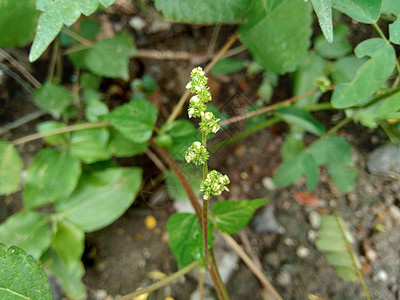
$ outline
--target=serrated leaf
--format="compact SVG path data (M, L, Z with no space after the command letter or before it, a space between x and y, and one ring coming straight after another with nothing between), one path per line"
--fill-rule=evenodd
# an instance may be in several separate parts
M46 269L57 278L60 282L65 293L69 298L74 299L82 300L87 298L85 287L81 280L85 272L82 262L79 260L75 261L67 267L59 256L56 251L51 248L40 258L41 263L45 265Z
M18 189L21 178L21 171L23 167L23 163L21 158L19 154L13 145L9 141L0 140L0 158L1 156L0 165L0 195L7 195L17 191Z
M50 292L50 286L46 274L43 269L39 266L34 258L18 247L14 246L7 248L4 244L0 243L0 298L9 300L30 299L53 300L52 296Z
M312 117L311 113L294 106L286 107L276 110L276 114L278 115L285 121L291 125L314 134L317 135L322 135L325 131L324 125Z
M400 17L398 17L396 21L389 25L389 33L390 41L395 44L400 44Z
M73 98L71 93L62 86L58 84L48 82L34 92L34 100L36 105L45 111L49 113L55 118L60 118L60 117L67 106L71 104Z
M106 170L83 175L74 193L66 200L56 203L56 210L61 213L70 221L78 226L86 232L97 230L108 225L120 217L133 202L142 182L142 171L138 168L111 168Z
M306 54L310 44L311 28L312 19L308 5L302 0L284 0L271 9L266 12L261 12L261 17L256 17L251 22L247 22L242 25L239 30L239 38L242 43L247 46L256 61L263 66L266 70L276 72L281 74L295 70L298 65L302 62ZM260 13L257 10L255 14Z
M211 71L211 72L213 76L217 76L223 74L230 74L235 73L241 70L245 67L245 64L243 60L237 59L227 58L223 58L218 61L213 67Z
M114 37L101 40L95 44L93 48L89 49L84 57L84 61L85 65L90 71L99 76L114 78L121 78L125 80L129 79L129 58L134 55L136 51L136 48L133 43L132 39L128 34L123 33Z
M128 139L118 131L112 128L110 130L110 137L109 141L108 148L111 152L113 156L120 157L126 157L144 153L148 146L148 142L137 143L132 141Z
M35 8L35 0L21 0L17 1L13 0L2 0L0 3L0 48L16 47L14 46L22 47L34 38L36 24L40 13ZM24 19L24 23L20 21Z
M139 143L147 141L151 137L157 118L157 109L153 104L145 100L136 100L123 105L115 109L103 118L108 121L127 138L135 142Z
M314 44L314 48L317 54L325 58L330 59L336 59L344 56L348 54L352 51L352 46L347 42L347 36L349 29L345 24L340 24L335 26L333 30L334 35L334 39L332 43L328 43L323 36L319 36L315 39Z
M395 66L395 55L393 47L385 42L383 39L371 39L363 42L356 47L355 52L357 57L370 56L371 58L359 68L353 81L349 83L342 83L337 86L333 93L331 101L333 106L337 108L342 108L356 106L361 104L377 90L387 79L389 77Z
M68 144L69 138L69 133L63 133L54 135L48 136L43 138L52 145L61 146L65 146ZM48 131L54 130L67 127L64 123L62 123L54 121L47 121L39 124L38 124L37 128L40 133L44 133Z
M217 228L221 231L229 234L233 234L239 231L245 227L252 217L256 209L257 209L269 201L266 199L257 199L255 200L249 200L231 201L227 200L214 203L211 209L212 214L215 219Z
M109 139L109 131L105 128L96 128L92 129L88 129L84 130L76 131L71 135L70 148L70 154L76 157L82 161L89 164L95 162L109 159L112 155L111 151L107 146Z
M333 39L333 34L332 15L331 0L311 0L311 2L315 12L316 12L321 29L326 39L329 43L332 43Z
M334 8L346 14L352 18L363 23L371 24L376 22L379 18L381 7L381 0L332 0L332 4Z
M395 118L393 119L400 119L400 93L396 93L385 100L379 108L376 114L377 119L378 118L385 119Z
M24 202L27 207L32 209L48 203L52 203L56 201L61 200L67 197L72 193L76 186L81 172L81 166L79 160L65 152L60 152L53 149L44 149L40 151L31 164L28 169L23 191L24 197Z
M250 0L223 0L215 1L211 0L193 1L155 0L155 5L157 9L161 11L163 15L173 21L202 24L212 24L237 21L241 19L249 4L250 4Z
M75 263L81 259L84 249L84 238L85 238L83 230L78 227L72 223L66 220L58 220L56 224L56 231L52 238L51 244L53 248L58 254L67 268L72 267Z
M196 215L189 213L175 213L168 219L166 229L168 236L168 242L171 249L178 264L178 268L181 269L195 260L201 260L203 249L202 232ZM209 247L212 247L214 239L213 234L213 227L209 224L208 229Z
M47 218L33 211L26 211L17 213L8 218L5 222L0 225L0 242L9 246L16 245L24 250L35 258L39 258L50 245L51 241L51 232L49 227Z

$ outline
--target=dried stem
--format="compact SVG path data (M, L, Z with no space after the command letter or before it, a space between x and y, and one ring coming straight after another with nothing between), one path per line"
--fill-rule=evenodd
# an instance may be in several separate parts
M206 54L194 54L189 52L179 51L170 51L166 50L160 51L156 50L140 49L138 50L138 54L137 56L141 58L147 58L161 60L182 60L203 59L207 59L209 56Z

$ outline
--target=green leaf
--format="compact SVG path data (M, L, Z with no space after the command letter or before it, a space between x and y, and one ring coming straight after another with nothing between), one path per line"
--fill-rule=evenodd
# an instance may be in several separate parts
M74 193L66 200L56 203L56 207L57 211L63 213L67 219L78 226L86 232L97 230L108 225L120 217L133 202L140 188L142 180L142 171L138 168L111 168L106 170L83 175Z
M285 161L290 160L295 157L302 152L304 147L303 148L302 136L297 134L292 134L287 135L284 142L284 143L282 147L282 160Z
M332 43L328 43L323 36L319 36L315 39L314 44L314 48L317 54L325 58L330 59L336 59L344 56L348 54L352 51L352 46L348 43L347 39L347 35L349 31L349 27L344 24L340 24L335 26L333 30L334 35L334 39Z
M169 197L177 201L188 201L189 199L184 188L174 172L169 169L165 175L165 186ZM203 180L203 176L201 168L199 168L191 164L183 163L179 165L180 169L185 176L190 179L189 183L196 196L200 196L201 194L200 189L200 185Z
M51 241L51 232L49 227L47 218L33 211L26 211L17 213L8 218L5 222L0 225L0 242L9 246L14 245L18 246L37 259L43 254L50 245Z
M0 298L9 300L30 299L53 300L52 296L50 292L50 286L46 274L33 257L29 255L23 250L15 246L8 248L0 242Z
M70 134L68 133L60 133L62 134L58 134L45 137L44 138L49 144L57 146L66 146L68 143ZM63 123L58 122L54 121L47 121L39 124L38 123L37 129L40 133L44 133L48 131L64 128L67 126Z
M119 157L127 157L136 155L144 153L148 146L147 142L136 143L128 139L118 131L112 128L110 130L110 138L108 148L114 156Z
M72 267L75 263L81 259L84 249L84 232L74 224L66 220L58 220L56 224L56 231L52 239L51 244L53 248L58 254L67 268Z
M101 3L104 7L107 7L113 4L115 4L113 3L117 0L98 0L100 4Z
M381 11L381 13L389 14L398 15L400 14L400 3L399 1L387 0L382 0Z
M79 160L64 152L60 152L53 149L43 149L37 155L27 170L27 174L24 186L24 202L28 208L32 209L48 203L52 203L56 201L61 200L67 197L72 193L76 186L81 172L81 168Z
M103 118L108 121L127 138L138 143L144 142L151 138L152 134L157 118L157 108L151 103L145 100L135 100L114 109L111 113Z
M80 76L80 84L81 86L84 90L89 89L94 90L98 90L100 87L101 82L101 78L90 73L86 72Z
M193 1L155 0L155 5L157 9L161 11L164 16L176 22L181 22L203 24L212 24L236 21L240 20L251 2L248 0L223 0L215 1L211 0Z
M55 118L60 118L60 117L67 106L71 104L73 97L63 86L50 82L46 82L45 84L34 92L34 100L37 106L49 113Z
M86 53L84 60L85 66L92 72L97 75L102 77L121 78L125 80L129 80L129 60L137 51L130 36L124 33L122 33L114 37L101 40L95 44L93 48L89 49Z
M101 28L100 24L95 21L91 19L85 18L86 19L82 19L80 23L80 34L85 38L91 40L95 39L99 33L101 29Z
M0 140L0 195L7 195L16 192L18 189L21 177L21 171L23 167L23 163L21 158L19 154L13 145L9 141Z
M384 101L379 108L376 114L376 117L382 119L392 119L390 118L396 119L400 119L400 93L396 93L385 100Z
M105 128L95 128L93 129L89 129L77 131L73 132L71 138L70 150L70 154L76 157L82 161L89 164L95 162L109 159L112 155L111 151L109 150L107 146L109 139L109 131Z
M331 71L331 76L334 84L337 85L340 83L344 83L352 81L355 77L359 68L366 62L366 59L360 58L351 55L341 58L334 62L333 67Z
M363 23L371 24L376 22L379 18L381 7L381 0L332 0L333 7L338 10L346 14L352 18Z
M389 33L390 41L395 44L399 45L400 43L400 15L399 15L396 21L389 25Z
M328 164L328 170L329 174L341 192L347 193L351 190L352 190L356 183L358 176L358 171L342 165L338 165L333 162L330 164Z
M331 103L336 108L343 108L355 106L362 104L369 97L387 80L395 66L395 55L393 47L385 42L383 39L371 39L363 42L356 47L355 52L357 57L370 56L371 58L359 68L353 81L349 83L340 83L333 92Z
M311 0L311 2L315 12L316 12L321 29L326 39L329 43L332 43L333 39L333 32L332 17L331 0Z
M211 72L213 76L217 76L223 74L230 74L235 73L241 70L245 67L245 65L244 61L239 59L223 58L218 61L213 67L211 71Z
M247 22L242 25L239 30L239 38L242 43L247 46L256 61L262 65L266 70L276 72L281 74L295 70L298 65L303 61L310 44L311 28L312 19L308 5L302 0L283 0L273 8L266 12L262 11L256 11L255 14L262 14L261 18L254 17L256 21Z
M276 114L280 116L283 120L291 125L317 135L322 135L325 131L323 124L314 119L310 113L297 107L292 106L290 107L286 107L276 110Z
M221 231L229 234L233 234L239 231L245 227L252 217L255 211L256 210L263 205L264 205L269 201L266 199L257 199L255 200L249 200L231 201L227 200L214 203L211 209L212 214L215 218L217 228Z
M166 229L168 236L168 242L178 264L178 268L181 269L195 260L201 260L203 249L202 232L196 215L189 213L175 213L168 219ZM212 247L214 239L212 223L209 223L208 229L209 247Z
M17 1L13 0L2 0L0 3L0 48L16 47L22 47L33 39L35 33L35 29L39 14L39 13L35 8L35 0L21 0Z
M95 90L89 89L85 89L83 95L84 99L86 103L85 110L85 114L88 121L93 122L99 121L100 117L105 115L108 114L109 110L106 104L101 101L102 96L101 93L100 93Z
M69 298L74 299L82 299L82 300L87 298L85 287L81 280L85 272L82 262L80 260L76 260L67 267L56 251L51 248L40 258L41 263L45 265L46 269L57 278L60 282L63 288L64 292Z

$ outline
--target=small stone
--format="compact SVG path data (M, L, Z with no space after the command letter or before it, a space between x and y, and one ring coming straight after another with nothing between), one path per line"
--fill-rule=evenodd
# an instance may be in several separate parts
M307 248L303 246L299 246L296 250L296 252L297 256L301 258L305 258L309 256L310 252L311 251Z
M387 281L389 277L386 271L382 270L379 270L376 274L374 278L375 280L380 281L386 282Z
M281 270L278 275L276 279L278 283L282 286L286 286L290 285L292 280L291 277L290 273L285 270Z
M319 229L321 221L321 218L319 213L315 211L311 211L308 216L308 218L312 228L317 230L318 229Z
M267 264L271 266L273 269L277 269L280 265L280 261L279 256L276 252L270 252L272 253L268 253L265 257L265 260Z
M252 223L253 225L254 230L258 233L276 233L281 234L285 233L285 229L280 225L276 219L274 214L274 210L273 206L269 205L267 205L261 212L255 216Z
M400 152L398 146L391 144L385 145L378 148L368 155L367 160L367 166L368 170L371 174L378 175L387 175L392 172L400 173Z
M103 289L98 289L100 290L94 290L93 293L93 298L96 300L104 300L107 296L107 291Z
M310 242L313 243L314 243L318 236L317 232L313 230L309 230L307 233L307 237Z
M146 22L142 18L138 16L133 16L129 21L129 25L135 30L141 33L146 26Z
M396 223L400 222L400 208L395 205L391 205L389 208L389 213L392 218Z
M270 177L264 177L262 180L262 184L264 188L270 191L274 191L276 188L276 187L273 182L273 179Z
M284 241L284 243L285 245L290 247L295 245L295 243L293 239L289 238L285 238Z
M170 29L171 25L171 23L165 21L159 20L154 20L150 25L148 30L150 34L151 33L157 33L163 31L167 31Z

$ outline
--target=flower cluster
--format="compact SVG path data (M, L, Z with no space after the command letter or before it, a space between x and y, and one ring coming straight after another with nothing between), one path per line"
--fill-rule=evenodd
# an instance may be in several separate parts
M191 81L186 85L186 89L190 90L193 93L197 94L199 98L202 102L206 102L211 101L211 94L206 86L207 80L209 80L205 76L205 74L201 67L197 67L192 70L191 75L192 81Z
M207 135L211 133L216 133L220 128L219 124L217 123L221 120L214 116L212 112L206 112L201 114L201 120L202 120L199 124L201 131L205 133Z
M196 141L189 147L186 153L185 158L188 163L192 162L196 165L201 165L205 164L209 157L209 154L206 148L200 142Z
M229 191L229 189L225 186L230 183L230 181L227 175L223 175L217 171L213 170L208 173L208 174L206 178L201 184L200 189L203 193L203 197L205 200L209 200L213 195L217 196L219 195L224 191Z
M192 97L189 102L188 114L190 118L193 117L200 117L202 113L206 110L206 106L202 100L196 95Z

